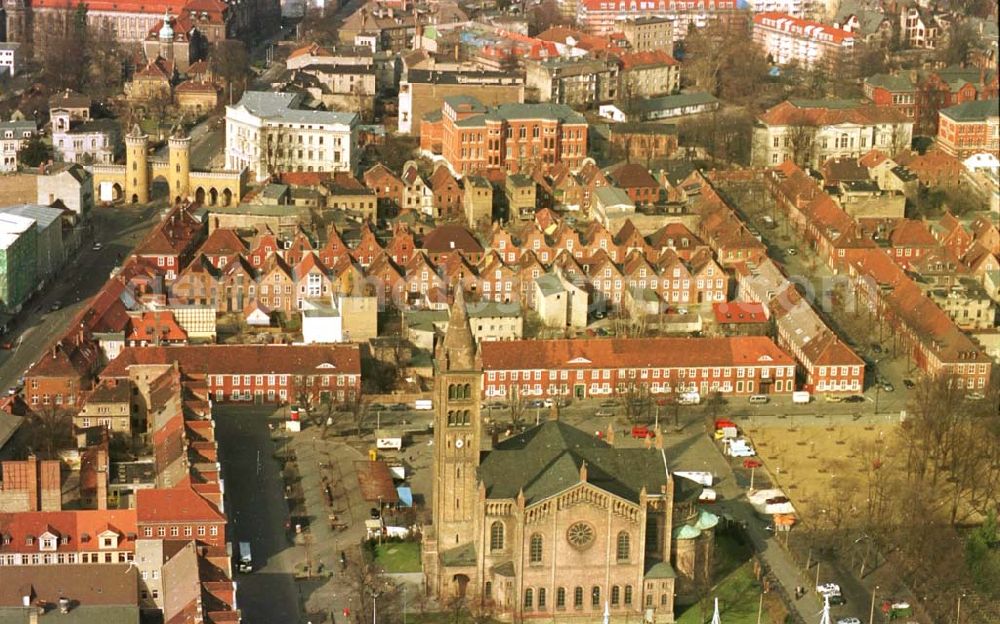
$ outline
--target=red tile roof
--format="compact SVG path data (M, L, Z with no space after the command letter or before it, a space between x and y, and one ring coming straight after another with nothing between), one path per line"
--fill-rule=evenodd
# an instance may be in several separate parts
M442 225L427 233L422 242L422 247L432 254L447 253L458 250L466 254L483 254L483 247L468 229L459 225Z
M218 255L229 256L241 253L246 253L247 249L247 245L232 228L216 228L208 237L201 246L197 253L208 255Z
M358 345L316 346L284 345L201 345L196 346L147 347L143 348L128 347L100 373L102 378L126 376L128 367L135 365L168 364L176 361L184 373L227 374L313 374L325 370L346 374L360 375L360 356Z
M905 122L906 119L902 112L886 107L877 107L872 104L860 104L852 107L835 106L831 107L815 106L797 106L794 100L787 100L763 112L759 119L767 125L793 125L826 126L848 123L866 125L878 123Z
M158 341L173 342L185 342L188 337L187 333L177 322L171 311L154 311L152 312L144 312L140 315L132 318L130 324L131 330L128 335L127 340L131 341L152 343Z
M713 312L716 322L724 324L760 323L768 321L763 304L733 301L733 302L713 303Z
M624 54L619 57L623 70L628 70L640 68L679 65L678 61L664 50L655 50L651 51L636 52Z
M136 520L139 525L179 522L226 522L226 516L203 497L188 487L178 487L167 489L142 489L137 492L136 507Z
M753 17L754 26L760 26L778 30L785 33L806 39L822 40L838 44L855 39L855 33L814 21L797 18L785 13L773 12L756 13Z
M609 368L736 366L771 365L791 365L794 360L767 337L734 337L730 338L670 338L622 339L528 340L484 342L480 346L484 370L519 369L576 369Z
M79 552L100 550L97 536L109 530L118 536L118 550L134 550L137 533L136 525L137 513L134 509L119 510L89 510L0 513L0 536L12 538L5 544L6 539L0 539L0 553ZM46 531L58 538L55 549L41 552L38 540ZM27 543L29 537L33 539L32 545Z

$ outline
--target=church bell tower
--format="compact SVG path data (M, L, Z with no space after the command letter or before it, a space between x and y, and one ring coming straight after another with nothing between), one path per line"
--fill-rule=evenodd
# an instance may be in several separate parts
M475 505L479 497L476 473L480 460L482 428L480 412L482 373L477 357L476 346L469 322L461 285L457 286L445 336L435 355L434 401L436 405L434 431L433 525L438 548L444 551L475 541Z

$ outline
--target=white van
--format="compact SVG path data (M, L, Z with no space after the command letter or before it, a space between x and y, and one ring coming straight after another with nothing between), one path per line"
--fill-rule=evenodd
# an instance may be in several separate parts
M700 404L700 393L692 391L681 394L678 399L678 404L683 405L696 405Z
M248 574L253 571L252 558L250 544L249 542L238 542L239 551L238 570L242 573Z
M811 399L810 393L807 391L793 391L792 395L792 399L793 403L798 404L808 404Z

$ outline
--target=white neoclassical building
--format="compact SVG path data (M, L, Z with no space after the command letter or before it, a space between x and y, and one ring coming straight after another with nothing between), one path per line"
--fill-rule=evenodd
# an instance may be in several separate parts
M301 109L302 94L248 91L235 106L226 106L226 169L241 170L247 166L258 182L277 172L355 172L358 160L357 139L358 115L353 112L336 112Z

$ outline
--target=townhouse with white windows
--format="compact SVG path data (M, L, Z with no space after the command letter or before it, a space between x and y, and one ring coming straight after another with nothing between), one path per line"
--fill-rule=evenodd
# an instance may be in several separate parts
M621 395L641 390L660 396L697 392L704 396L716 391L726 395L789 394L795 389L794 360L769 338L758 336L710 338L588 339L485 342L480 345L484 375L483 388L486 397L543 397L571 396L578 398Z

